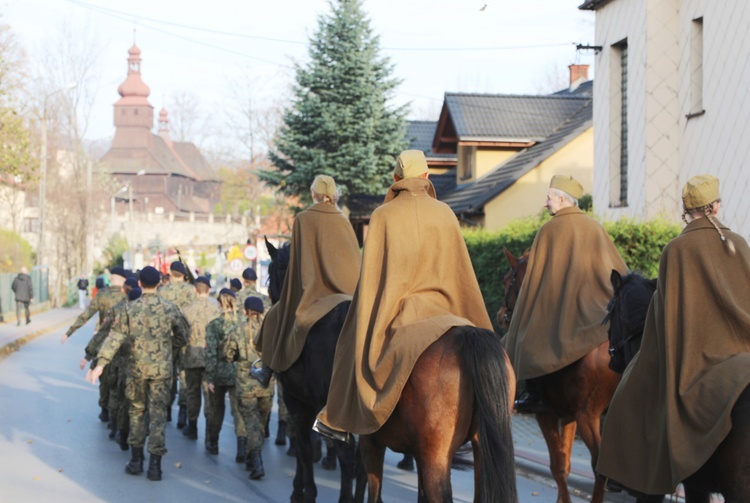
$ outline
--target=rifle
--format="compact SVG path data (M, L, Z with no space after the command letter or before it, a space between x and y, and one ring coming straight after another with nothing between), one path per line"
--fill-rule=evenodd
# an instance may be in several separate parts
M188 282L192 285L194 285L196 279L195 275L192 270L185 262L182 258L179 250L175 248L175 250L178 256L178 260L182 263L186 270Z

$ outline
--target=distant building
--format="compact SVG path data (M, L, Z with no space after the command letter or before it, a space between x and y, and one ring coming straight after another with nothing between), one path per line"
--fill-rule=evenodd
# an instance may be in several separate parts
M98 169L112 175L122 186L113 201L113 211L119 214L130 212L153 214L204 214L211 213L219 199L219 179L198 148L190 142L172 142L169 137L168 112L164 109L160 110L158 135L151 132L154 125L154 109L147 99L151 89L142 81L140 49L134 44L129 50L127 79L117 88L121 98L114 105L114 123L116 130L111 147L98 163Z

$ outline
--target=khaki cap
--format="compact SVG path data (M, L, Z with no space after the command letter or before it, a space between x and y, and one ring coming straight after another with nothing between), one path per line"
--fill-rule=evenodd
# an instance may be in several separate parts
M684 208L688 210L705 206L719 199L719 180L713 176L704 174L695 176L689 179L685 185L682 192L682 196Z
M550 188L553 188L561 190L576 199L580 199L583 193L583 186L571 176L565 175L556 175L552 177L550 184Z
M333 178L329 176L325 175L317 175L315 178L311 187L311 190L315 193L322 196L328 196L334 199L337 195L337 191L335 182Z
M406 150L399 155L394 171L394 174L403 179L410 178L414 178L428 172L428 168L424 152L420 150Z

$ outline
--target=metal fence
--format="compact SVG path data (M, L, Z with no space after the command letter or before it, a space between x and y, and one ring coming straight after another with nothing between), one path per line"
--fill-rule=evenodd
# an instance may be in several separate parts
M34 303L40 303L49 301L49 270L45 268L31 270L30 275L32 279L32 283L34 298ZM15 312L15 298L11 289L12 283L18 273L4 273L0 275L0 313Z

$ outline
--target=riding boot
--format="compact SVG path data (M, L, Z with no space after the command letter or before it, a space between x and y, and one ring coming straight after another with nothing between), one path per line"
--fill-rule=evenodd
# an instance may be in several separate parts
M336 446L331 443L327 446L326 456L322 460L321 464L322 468L331 471L336 469L336 462L337 458L336 451Z
M249 463L251 464L251 468L249 476L250 480L258 480L262 478L265 474L260 450L255 450L248 453L248 458L253 460Z
M246 461L247 453L246 449L247 443L247 437L241 437L237 436L237 451L235 461L238 463L242 463Z
M539 381L535 379L530 379L525 381L525 385L524 390L514 404L516 412L523 414L526 413L535 413L549 410L542 398L542 394Z
M182 405L179 408L178 417L176 426L179 430L185 427L187 421L187 417L186 406Z
M198 436L197 431L197 419L194 420L188 419L187 425L183 428L182 435L189 439L196 440Z
M257 380L262 388L268 388L273 371L270 367L264 366L259 369L254 367L250 369L249 376L254 379Z
M107 408L102 407L100 413L98 417L101 422L109 422L109 412Z
M130 462L126 465L125 470L128 474L137 475L143 472L144 449L143 446L139 447L131 446L131 458Z
M117 429L117 422L115 417L111 417L109 423L108 427L111 428L108 437L111 441L116 439Z
M161 461L162 457L158 455L150 454L149 465L147 474L147 478L152 481L162 481L162 476Z
M414 459L412 455L405 452L402 460L397 463L397 468L407 471L414 471Z
M277 433L275 441L275 445L281 446L286 445L286 425L287 427L286 421L282 421L278 421L278 426Z
M208 453L214 455L218 455L219 453L218 440L219 442L218 436L213 437L207 437L205 446Z

